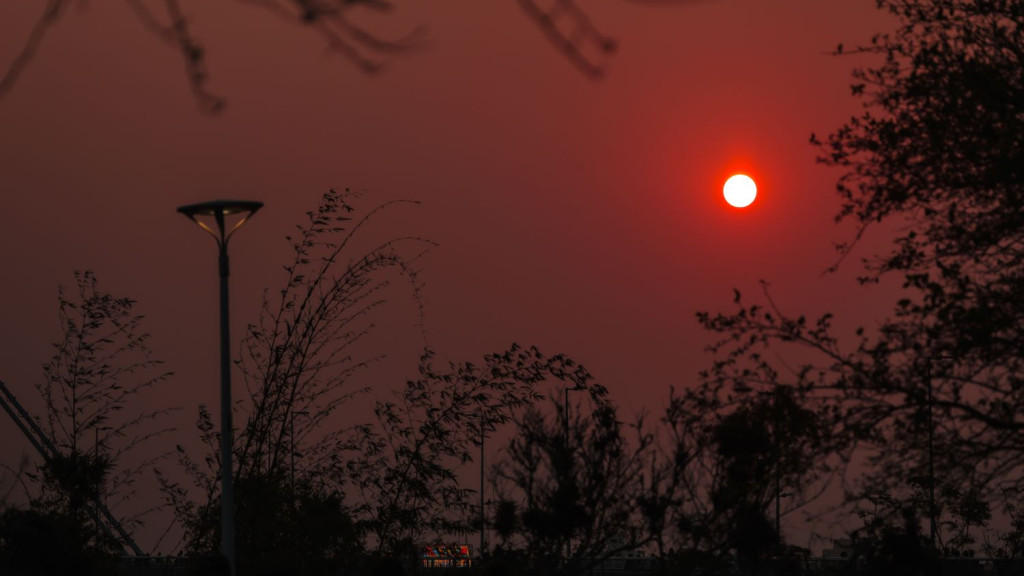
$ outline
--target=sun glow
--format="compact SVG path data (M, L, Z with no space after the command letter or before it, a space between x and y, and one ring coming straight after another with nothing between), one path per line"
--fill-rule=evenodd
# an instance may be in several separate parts
M757 188L755 183L749 176L742 174L736 174L729 178L723 187L723 191L726 202L735 207L740 208L749 206L754 200L757 194Z

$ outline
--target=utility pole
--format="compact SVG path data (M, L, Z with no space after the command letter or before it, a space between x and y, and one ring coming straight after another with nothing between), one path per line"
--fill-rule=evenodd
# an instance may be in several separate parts
M776 385L774 392L772 415L773 415L773 436L775 467L775 525L778 542L780 552L782 547L781 516L781 498L782 494L781 487L781 427L782 417L780 405L780 396L779 387Z
M485 440L485 416L481 410L479 435L480 445L480 493L479 502L480 510L479 514L480 528L480 536L479 534L480 543L479 556L482 557L486 549L485 534L485 465L484 460L485 454L484 450Z
M933 358L929 356L927 367L927 398L928 454L929 480L929 507L930 529L930 538L931 546L933 551L937 550L936 524L935 484L936 482L934 464L934 431L933 406L932 362Z
M565 444L567 453L571 461L573 455L573 451L571 446L570 427L570 415L569 392L574 391L586 390L586 387L578 384L572 388L564 388L565 404L564 403L565 426ZM571 544L571 526L566 533L566 564L570 561L572 553ZM568 469L568 473L572 473L573 468L570 464Z

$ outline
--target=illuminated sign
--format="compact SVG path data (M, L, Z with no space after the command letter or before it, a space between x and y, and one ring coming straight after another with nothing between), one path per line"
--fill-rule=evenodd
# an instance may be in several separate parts
M469 545L434 545L424 547L421 554L421 566L424 568L467 568L472 566L472 559L470 553Z

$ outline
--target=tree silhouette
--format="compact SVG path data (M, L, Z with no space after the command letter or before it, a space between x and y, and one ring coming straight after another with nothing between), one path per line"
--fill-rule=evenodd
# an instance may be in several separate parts
M99 495L115 506L132 495L135 481L142 470L152 467L160 456L149 457L130 465L124 465L123 455L167 430L146 426L169 410L139 411L127 409L139 394L166 381L172 373L163 370L162 361L153 358L148 346L149 334L142 331L143 316L134 312L135 301L99 290L95 273L75 272L76 290L70 298L61 287L58 298L58 312L63 333L61 341L54 343L55 354L44 367L44 381L35 387L45 402L44 431L57 450L56 456L43 466L40 502L44 509L56 512L78 514L86 503Z
M360 524L377 542L376 552L401 556L408 554L426 539L468 532L473 518L476 499L472 490L464 489L458 472L475 459L473 447L479 447L482 426L485 432L508 421L517 409L530 405L536 400L534 385L548 375L560 372L565 361L561 356L547 357L534 348L522 348L514 344L507 352L488 355L480 366L468 362L437 367L429 350L421 361L418 378L407 382L406 386L391 399L376 401L373 421L357 426L346 454L337 455L344 460L344 478L355 488Z
M1024 181L1024 115L1024 74L1021 60L1024 7L1019 1L970 2L959 0L880 1L878 6L898 17L897 29L851 51L840 46L836 52L874 55L878 64L855 70L852 92L866 108L825 139L810 138L820 151L820 162L843 170L836 189L843 203L837 219L858 226L853 240L840 245L839 267L874 227L895 235L889 252L863 259L863 284L898 279L903 291L891 314L872 329L861 328L845 346L833 329L831 313L814 320L783 313L767 295L766 304L744 305L737 294L737 310L729 314L700 314L702 325L721 336L716 378L743 381L770 367L797 388L833 402L835 431L866 450L871 471L857 489L869 493L905 485L911 478L926 479L930 492L942 491L937 479L963 493L976 493L988 501L1005 490L1024 489L1024 419L1024 361L1019 344L1024 326ZM779 354L801 363L792 369L774 360Z
M151 425L169 410L139 411L131 407L141 393L166 381L169 375L148 348L149 335L142 331L143 317L134 311L135 301L102 291L93 272L75 272L75 291L69 296L62 287L57 300L62 339L54 343L54 354L44 366L44 380L35 386L46 408L41 426L27 423L39 435L32 438L43 460L35 472L28 472L27 460L16 475L30 497L29 508L6 507L0 514L0 571L6 574L62 574L74 571L84 574L109 573L114 555L135 544L125 533L142 523L145 512L112 521L125 541L120 541L103 519L112 519L100 502L113 508L132 499L140 473L161 459L161 455L150 455L127 465L125 455L138 452L149 440L167 431ZM21 471L32 482L21 480Z
M1020 383L1024 360L1019 345L1024 317L1020 296L1024 280L1024 180L1024 117L1019 113L1024 97L1021 55L1024 9L1019 2L955 2L884 3L903 23L894 34L878 36L864 50L886 56L884 65L855 73L869 111L853 119L821 145L823 162L846 170L837 188L845 203L840 216L859 222L862 233L871 222L899 221L900 229L890 253L866 262L869 283L893 274L901 279L906 292L874 341L863 339L856 350L857 370L871 374L855 384L878 398L887 396L912 407L908 411L889 406L897 430L919 429L928 386L933 387L933 400L928 408L949 474L959 480L999 489L1020 482L1024 463L1023 422L1017 416L1024 397ZM916 436L902 433L893 440Z
M835 456L839 450L822 407L804 397L801 391L781 384L758 392L720 381L711 372L696 386L671 395L664 420L667 443L666 471L660 475L669 503L665 519L667 543L687 553L674 560L684 567L716 570L720 559L733 556L749 570L762 565L769 557L777 560L785 554L784 535L776 530L775 505L779 503L779 512L785 515L817 499L842 461Z
M492 479L498 499L495 515L495 528L502 540L502 554L513 553L529 566L541 571L560 569L564 573L585 573L609 558L635 551L654 541L656 537L650 532L649 507L644 505L651 483L644 477L652 462L653 432L647 429L642 418L629 426L619 421L617 408L608 400L606 390L595 384L588 384L590 409L577 405L576 416L567 424L565 410L554 402L555 418L547 416L537 408L528 409L516 419L516 434L503 450L503 457L493 468ZM567 538L571 538L571 556L563 563Z
M252 408L238 443L239 474L243 475L282 475L290 466L293 447L302 446L310 462L337 452L342 430L316 439L307 439L308 432L319 428L340 406L364 390L352 388L351 377L380 357L359 358L355 348L373 330L373 313L385 304L385 291L395 275L405 280L420 314L422 310L416 262L434 244L421 238L401 237L390 239L363 249L359 239L382 213L406 202L390 202L377 206L359 217L352 202L359 194L332 190L324 195L317 209L307 214L308 224L298 227L297 233L288 237L293 249L293 261L284 267L286 282L278 292L267 292L258 321L249 326L243 346L242 366Z
M112 549L96 545L95 530L75 517L57 512L46 512L37 508L25 509L11 507L0 511L0 571L7 576L61 576L67 574L81 574L85 576L102 576L115 571Z

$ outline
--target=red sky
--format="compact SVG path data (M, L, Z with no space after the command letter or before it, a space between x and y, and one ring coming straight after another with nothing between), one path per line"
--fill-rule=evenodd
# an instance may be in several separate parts
M177 54L138 24L125 2L102 1L71 10L53 30L13 91L0 101L0 190L3 194L0 258L4 271L0 307L0 378L28 403L57 334L56 285L71 283L73 269L95 269L103 288L138 300L156 351L177 374L165 397L186 409L179 434L189 436L196 403L217 403L216 267L213 242L174 211L177 205L223 197L261 200L267 205L232 241L232 315L235 337L256 313L263 287L277 287L287 255L286 235L328 187L366 188L365 206L398 197L423 202L380 221L382 234L419 234L440 244L423 262L428 343L443 359L472 360L515 341L570 355L584 363L628 410L659 406L671 386L686 387L709 360L694 312L730 308L734 287L754 295L760 278L771 282L776 300L789 311L834 311L853 324L879 311L881 295L853 287L854 268L823 279L821 272L834 261L833 241L847 239L850 231L834 226L836 172L815 166L809 133L827 134L858 108L849 95L849 71L859 61L827 54L841 41L850 46L891 25L870 0L719 0L677 6L604 1L583 2L597 26L620 42L606 78L596 83L573 69L513 0L453 0L412 9L402 3L388 29L424 24L431 38L427 49L391 60L385 73L367 78L307 30L233 2L186 2L187 13L208 53L212 90L228 99L228 110L217 118L198 113ZM365 385L392 390L411 373L421 344L409 306L398 298L373 341L393 361L363 375ZM43 3L9 1L0 6L0 68L16 55ZM751 210L731 210L721 199L721 184L734 169L748 172L759 183L760 195ZM0 462L11 463L28 447L5 417L0 419Z

